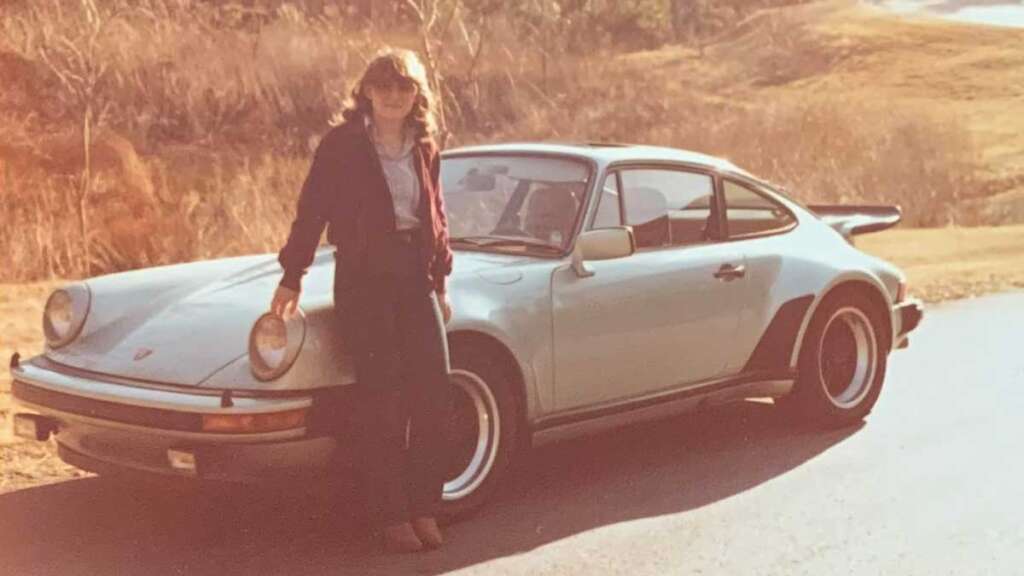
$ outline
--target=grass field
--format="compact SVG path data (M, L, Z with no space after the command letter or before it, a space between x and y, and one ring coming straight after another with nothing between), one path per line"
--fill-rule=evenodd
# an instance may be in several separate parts
M929 303L1015 289L1024 291L1024 226L995 227L923 229L898 229L875 235L869 235L858 241L858 246L868 252L884 258L898 265L907 273L911 292Z
M549 54L493 29L479 66L462 42L451 42L441 63L452 145L527 139L636 142L687 148L724 156L764 178L783 184L802 200L826 203L900 203L907 226L1024 224L1024 31L901 17L853 0L823 0L762 10L701 44L671 44L640 52L598 43L591 52ZM97 40L95 63L110 72L96 97L107 114L90 150L92 180L85 178L78 102L57 84L41 53L57 54L59 32L77 39L82 17L45 2L22 14L6 9L0 21L0 189L0 252L7 257L0 281L23 282L271 250L284 237L314 143L370 55L384 43L418 48L419 38L404 30L349 32L343 19L319 19L288 9L257 28L223 26L216 3L194 3L195 11L168 0L148 1L166 9L158 19L129 12ZM76 57L61 62L75 70Z

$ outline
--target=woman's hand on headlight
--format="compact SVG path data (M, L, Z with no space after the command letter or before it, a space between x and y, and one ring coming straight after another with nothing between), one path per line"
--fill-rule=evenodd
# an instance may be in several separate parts
M300 295L300 291L293 290L284 286L279 285L276 289L271 304L271 313L272 313L286 320L288 319L296 312Z

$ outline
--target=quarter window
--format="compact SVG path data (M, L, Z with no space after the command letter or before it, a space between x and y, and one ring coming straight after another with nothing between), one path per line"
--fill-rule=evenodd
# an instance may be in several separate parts
M723 189L726 209L727 224L730 237L736 237L780 231L790 227L795 221L793 215L780 204L735 181L725 180Z

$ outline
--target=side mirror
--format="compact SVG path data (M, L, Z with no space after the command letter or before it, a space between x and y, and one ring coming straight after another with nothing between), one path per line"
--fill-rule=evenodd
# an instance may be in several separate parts
M580 278L594 275L592 271L586 268L585 262L626 257L632 255L636 249L632 228L627 226L616 227L585 231L577 239L572 255L572 268Z

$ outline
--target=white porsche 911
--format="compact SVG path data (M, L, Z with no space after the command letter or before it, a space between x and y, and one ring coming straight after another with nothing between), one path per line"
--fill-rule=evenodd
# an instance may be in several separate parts
M464 147L444 153L442 179L455 257L449 292L455 314L447 327L452 381L460 394L452 419L456 448L443 494L449 514L479 507L523 447L724 401L770 396L793 420L837 427L858 421L869 413L881 393L889 351L903 346L923 315L921 303L908 297L905 276L892 265L855 249L853 236L894 226L901 219L898 207L805 206L725 160L685 151L644 146L527 144ZM197 479L249 481L315 476L348 455L348 393L355 378L351 361L332 324L333 246L321 247L304 282L300 314L286 321L265 313L281 273L274 254L221 259L112 274L70 284L51 294L44 313L45 353L30 359L11 358L16 433L42 441L54 433L63 460L99 474L132 471Z

